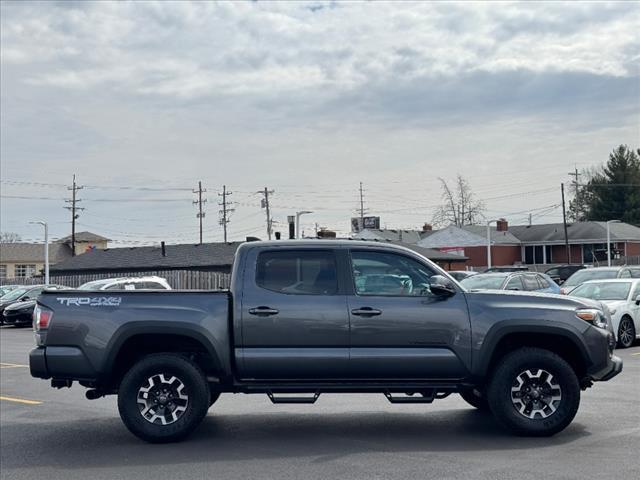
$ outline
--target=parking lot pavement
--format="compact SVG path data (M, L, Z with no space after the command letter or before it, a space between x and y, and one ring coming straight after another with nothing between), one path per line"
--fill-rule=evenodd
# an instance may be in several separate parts
M115 396L88 402L81 387L54 391L47 382L31 378L26 363L34 339L29 329L0 328L0 470L2 479L87 479L147 479L176 478L245 479L260 478L295 479L332 478L351 479L426 478L453 479L535 479L636 478L638 471L637 455L640 450L640 347L617 351L626 364L621 375L584 392L579 413L571 426L552 438L522 438L510 436L495 425L491 416L474 410L456 395L429 405L390 405L382 395L323 395L315 405L274 405L264 396L223 394L195 434L182 444L148 445L129 434L118 417Z

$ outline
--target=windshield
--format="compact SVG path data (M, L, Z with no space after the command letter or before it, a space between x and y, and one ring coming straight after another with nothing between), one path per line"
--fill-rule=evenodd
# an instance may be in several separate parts
M571 292L571 296L591 299L596 300L626 300L628 296L631 286L631 282L597 282L595 283L587 283L580 286Z
M18 288L8 293L1 298L3 302L16 300L26 293L29 289L25 288Z
M109 280L97 280L99 281L94 281L88 282L77 288L80 290L98 290L105 285L111 281Z
M585 282L589 280L593 280L612 279L617 277L618 270L598 270L584 269L579 271L578 271L569 277L563 286L573 286L578 285Z
M462 280L460 283L467 289L500 289L507 275L486 275L478 274L480 275L475 275Z

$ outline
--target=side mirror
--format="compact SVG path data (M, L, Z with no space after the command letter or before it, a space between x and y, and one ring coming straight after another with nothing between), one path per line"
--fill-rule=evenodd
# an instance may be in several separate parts
M21 297L20 301L26 301L30 300L30 297L28 296L23 296L25 297Z
M453 284L446 278L440 275L435 275L430 278L431 281L429 286L431 293L437 296L445 297L449 297L455 295L456 290Z
M638 295L635 300L636 305L640 305L640 295Z

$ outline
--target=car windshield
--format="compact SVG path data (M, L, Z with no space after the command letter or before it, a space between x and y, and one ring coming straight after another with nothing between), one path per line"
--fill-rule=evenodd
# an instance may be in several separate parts
M12 301L16 300L28 292L29 289L25 288L18 288L8 293L2 297L2 302L8 301Z
M98 281L94 281L88 282L77 288L80 290L98 290L105 285L111 281L109 280L96 280Z
M473 290L474 289L500 289L504 281L508 274L502 275L497 274L486 275L478 274L464 279L460 282L465 288Z
M589 280L593 280L612 279L617 277L618 270L608 270L585 269L578 271L569 277L563 286L575 286L585 282Z
M581 285L571 292L571 296L591 299L596 300L626 300L631 287L631 282L595 282Z

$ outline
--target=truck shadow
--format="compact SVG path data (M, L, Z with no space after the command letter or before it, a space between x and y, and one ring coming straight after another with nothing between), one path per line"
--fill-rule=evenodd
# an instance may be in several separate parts
M523 450L557 446L573 442L591 434L580 424L575 422L563 432L551 438L528 438L514 437L497 426L491 415L468 409L434 413L366 412L326 414L269 413L218 415L211 412L192 436L181 444L161 445L148 445L129 434L118 418L91 421L20 423L3 426L2 457L3 469L34 467L57 467L65 469L76 469L122 465L151 465L253 460L299 457L316 457L312 462L321 463L361 453L414 453ZM47 445L48 449L39 449L37 455L25 455L35 445Z

